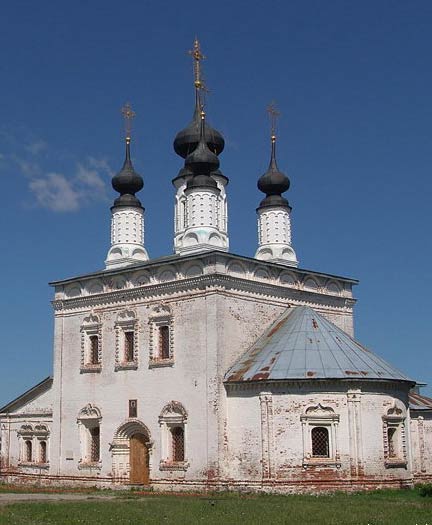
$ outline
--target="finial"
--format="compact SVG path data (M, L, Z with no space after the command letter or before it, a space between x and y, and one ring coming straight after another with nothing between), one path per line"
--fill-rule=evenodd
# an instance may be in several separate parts
M132 108L129 102L127 102L122 108L121 110L124 120L125 138L127 143L130 143L131 139L132 123L132 121L136 114L135 113L132 109Z
M272 101L267 108L267 111L269 115L271 130L271 140L273 144L276 140L276 129L277 119L280 115L280 113L277 109L276 106L276 102Z
M201 51L200 44L197 37L195 37L193 49L188 51L189 55L191 55L193 59L194 81L195 88L198 90L205 90L205 87L201 71L201 61L206 58Z

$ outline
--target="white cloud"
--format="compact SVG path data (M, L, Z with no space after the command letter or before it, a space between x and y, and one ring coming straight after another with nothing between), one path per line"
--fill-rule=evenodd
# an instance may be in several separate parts
M20 140L15 133L0 127L0 142L1 152L6 147L11 153L0 153L0 168L2 172L7 169L12 173L18 173L28 179L28 188L34 205L57 212L72 212L78 210L92 202L108 202L108 195L109 181L113 174L107 159L90 156L78 162L71 154L66 155L50 147L46 141L25 130L20 133Z
M89 158L88 156L88 164L95 169L104 173L110 177L114 175L113 171L109 165L106 159L98 159L94 157L90 156Z
M33 179L29 184L29 188L34 194L39 205L44 208L58 212L65 212L78 210L80 206L80 196L69 180L64 175L56 173L48 173L46 176Z
M99 174L97 170L89 168L85 166L80 163L77 163L76 181L84 184L86 188L82 188L85 190L97 192L101 192L105 196L106 190L106 184Z
M108 199L107 194L107 185L106 178L100 174L104 172L111 174L111 170L107 162L102 159L89 158L85 163L77 163L75 174L71 177L66 177L64 174L51 172L46 174L41 174L39 166L17 159L21 171L30 177L29 188L36 198L37 205L55 212L69 212L78 210L90 201L105 201Z
M48 148L48 144L43 140L39 139L32 142L25 147L26 150L33 155L37 155Z
M41 175L42 171L38 163L36 162L15 156L14 155L14 159L17 164L21 172L26 176L32 178L36 177Z

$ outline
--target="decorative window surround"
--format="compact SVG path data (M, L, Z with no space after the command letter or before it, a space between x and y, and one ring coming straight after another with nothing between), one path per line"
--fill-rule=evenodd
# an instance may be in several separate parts
M384 463L386 468L407 468L407 445L406 440L405 417L404 410L396 406L396 404L386 412L388 413L382 417L383 424Z
M92 460L92 442L91 444L92 436L91 429L99 428L99 437L100 435L100 426L102 417L99 408L89 403L80 411L77 420L79 431L81 453L81 457L78 463L78 469L101 470L102 464L100 457L100 443L99 446L99 460Z
M81 328L81 363L80 372L85 373L100 372L102 368L102 325L98 316L91 312L90 315L84 318ZM98 363L92 363L91 348L91 336L97 336L98 340Z
M163 409L159 417L159 423L161 427L161 458L159 468L162 471L186 471L190 465L187 459L187 421L188 415L182 404L176 401L170 401ZM174 461L173 456L173 446L172 441L173 437L172 430L177 427L183 430L184 461Z
M303 446L303 468L305 469L316 466L321 466L341 468L341 464L337 440L338 428L340 416L334 413L334 410L330 407L325 407L320 404L315 406L309 407L301 417ZM327 428L329 441L328 444L328 457L314 457L312 450L312 430L317 427Z
M138 323L135 312L131 310L124 310L118 314L115 324L116 341L115 354L115 371L124 370L136 370L138 367ZM133 360L126 360L125 335L126 332L133 332Z
M155 367L172 366L174 363L174 325L172 312L170 306L161 304L155 307L152 311L149 320L150 329L149 362L149 367ZM162 347L161 333L160 328L167 327L169 331L169 346L168 357L162 357Z
M34 427L30 424L23 424L17 433L19 438L20 457L19 466L37 468L49 468L49 440L50 430L45 424L36 424ZM44 442L46 447L45 452L45 458L42 458L42 442Z

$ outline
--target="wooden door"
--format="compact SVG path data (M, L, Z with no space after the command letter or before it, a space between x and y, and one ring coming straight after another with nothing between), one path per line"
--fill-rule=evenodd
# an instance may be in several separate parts
M130 439L130 483L137 484L149 484L149 458L148 449L146 445L147 437L142 434L134 434Z

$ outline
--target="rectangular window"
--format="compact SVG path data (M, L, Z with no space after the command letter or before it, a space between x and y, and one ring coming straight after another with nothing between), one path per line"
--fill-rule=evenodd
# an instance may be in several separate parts
M134 333L133 331L129 331L124 333L125 339L125 361L128 362L133 362L134 360Z
M89 337L90 341L90 364L95 365L99 364L99 339L97 335L93 335Z
M172 460L175 462L180 462L184 461L184 431L183 427L175 427L171 429L172 441Z
M100 455L100 431L99 427L95 427L88 430L90 430L90 460L91 462L95 462L99 461Z
M398 454L397 453L397 434L396 436L397 429L392 427L391 427L387 429L388 443L388 456L390 459L397 458Z
M329 433L327 427L314 427L311 432L312 444L312 456L320 458L329 458Z
M161 359L169 359L170 357L170 338L169 327L167 326L162 326L160 327L159 328L159 354Z
M136 418L137 416L137 400L129 400L129 417L132 418Z

